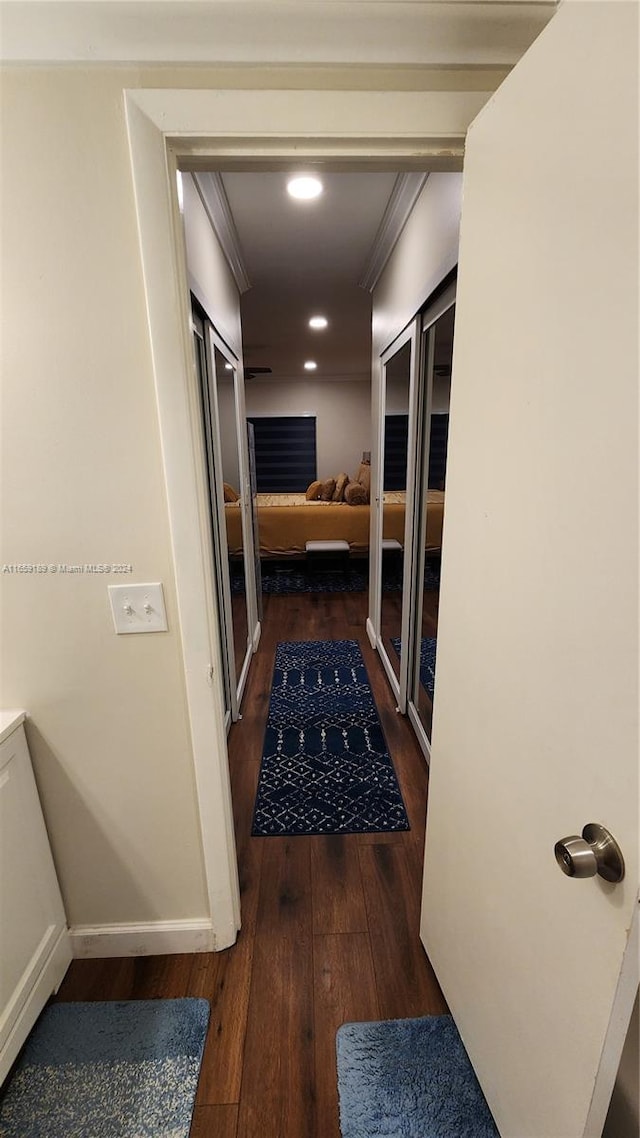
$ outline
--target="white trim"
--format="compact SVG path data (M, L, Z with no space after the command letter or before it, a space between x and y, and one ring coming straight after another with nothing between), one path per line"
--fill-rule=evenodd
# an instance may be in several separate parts
M208 589L204 565L205 551L199 511L199 494L189 402L190 375L193 369L190 323L191 317L184 251L180 243L180 217L177 199L175 166L161 130L140 109L133 97L125 97L126 113L156 391L177 594L188 709L191 731L207 893L218 949L233 944L240 924L239 886L226 747L224 692L219 666L212 667L210 633L216 602Z
M94 926L74 925L69 931L73 958L103 958L210 952L222 947L217 942L212 922L204 917L188 920L159 921L147 923L131 923Z
M254 162L317 156L374 162L404 159L405 167L420 170L461 170L467 127L488 101L489 91L337 91L296 90L293 98L291 90L135 89L126 91L127 104L135 104L165 139L179 140L179 154L218 159L227 156L251 158Z
M222 248L239 291L242 295L252 286L246 268L238 234L221 175L216 172L208 172L200 173L194 172L192 176L203 205Z
M206 553L199 510L199 493L189 395L193 369L188 282L176 188L176 171L187 156L200 155L214 164L227 154L258 164L294 156L338 157L352 166L398 161L397 169L460 169L467 126L487 100L488 92L384 92L297 90L293 99L290 91L134 89L124 93L168 505L189 716L208 901L217 949L233 944L240 919L239 892L225 726L224 692L218 660L212 673L210 629L217 629L216 598L210 596L204 564ZM378 513L372 509L372 533L379 523Z
M420 335L419 324L419 315L417 314L411 325L411 347L408 424L408 447L406 477L404 550L403 569L401 635L400 682L399 704L401 712L406 714L409 676L409 661L414 657L414 647L413 642L415 629L412 627L414 576L415 513L417 445L417 409L419 394Z
M423 189L428 177L428 173L400 173L397 177L390 197L358 284L364 289L373 292L415 204Z
M407 708L407 714L425 758L428 766L430 765L431 751L431 745L414 703L408 699Z
M377 638L374 626L372 621L370 617L367 617L366 624L366 631L371 647L375 650L377 647Z
M254 654L257 651L261 637L261 623L257 619L254 631L252 643L253 645L253 650Z

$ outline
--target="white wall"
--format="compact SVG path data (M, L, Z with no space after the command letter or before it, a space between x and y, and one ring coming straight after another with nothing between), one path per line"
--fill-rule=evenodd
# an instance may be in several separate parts
M242 336L239 292L225 256L201 199L192 175L184 173L182 177L183 197L183 218L185 245L190 288L206 312L216 330L241 363L242 359ZM238 490L240 485L234 384L227 373L217 379L217 396L222 454L223 479Z
M3 462L2 563L132 563L132 575L3 574L2 699L5 705L25 708L30 715L29 738L69 920L74 926L208 917L161 454L122 95L124 72L45 71L6 71L2 78L2 236ZM160 580L164 585L170 632L143 636L115 636L107 596L109 583Z
M434 376L432 395L432 413L449 413L451 389L451 381L450 377L444 377Z
M184 173L182 177L184 234L190 285L197 298L214 323L218 332L239 359L242 355L242 349L239 293L232 274L191 175Z
M373 294L373 357L376 362L381 353L403 329L457 262L461 205L462 174L435 173L430 175Z
M325 479L344 471L354 478L364 450L371 450L371 388L369 382L355 381L308 381L271 383L253 380L245 384L247 415L316 415L318 477Z

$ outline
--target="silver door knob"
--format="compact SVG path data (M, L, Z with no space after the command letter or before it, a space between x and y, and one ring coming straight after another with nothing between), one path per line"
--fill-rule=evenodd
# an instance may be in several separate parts
M609 882L618 882L623 879L625 871L624 859L619 846L607 829L596 823L589 823L583 829L581 837L574 835L565 838L555 844L554 851L558 865L567 876L579 878L587 878L599 875Z

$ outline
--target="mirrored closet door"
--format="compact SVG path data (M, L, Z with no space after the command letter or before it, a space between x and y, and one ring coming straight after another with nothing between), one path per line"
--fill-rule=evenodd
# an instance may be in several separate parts
M249 621L247 591L248 574L245 564L246 545L244 531L245 480L242 475L239 433L237 429L238 417L238 382L236 361L225 355L211 330L211 349L213 354L216 388L222 475L224 530L228 563L230 592L230 623L233 635L233 653L236 687L239 688L244 670L250 656Z
M411 411L414 395L418 337L417 320L405 330L382 356L380 458L378 475L381 522L379 527L378 572L380 603L378 629L378 648L393 689L403 710L407 668L408 594L405 581L405 567L411 565L412 527L410 523L413 485L415 418Z
M207 521L211 539L212 563L208 568L217 604L227 725L237 718L252 653L252 631L257 619L253 546L244 424L245 420L243 394L238 362L219 337L202 311L193 303L192 322L199 400L199 421L206 480L203 497L207 500Z
M428 754L431 740L435 687L441 548L446 486L446 471L455 307L455 283L424 311L421 324L420 377L417 394L416 407L415 526L413 547L414 551L411 586L410 627L408 638L411 657L407 679L407 710L423 749Z

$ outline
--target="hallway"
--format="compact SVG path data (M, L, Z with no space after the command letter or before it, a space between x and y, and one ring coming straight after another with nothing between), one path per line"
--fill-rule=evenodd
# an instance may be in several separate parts
M418 934L427 780L427 768L407 720L399 716L380 663L365 634L366 593L316 594L264 597L263 631L243 702L241 722L233 726L228 740L241 889L243 926L235 946L223 953L74 962L60 991L58 999L134 999L199 996L211 1001L211 1017L191 1138L339 1138L334 1033L344 1021L407 1017L448 1010L420 943ZM412 827L407 832L326 837L252 838L250 832L277 640L358 638Z

